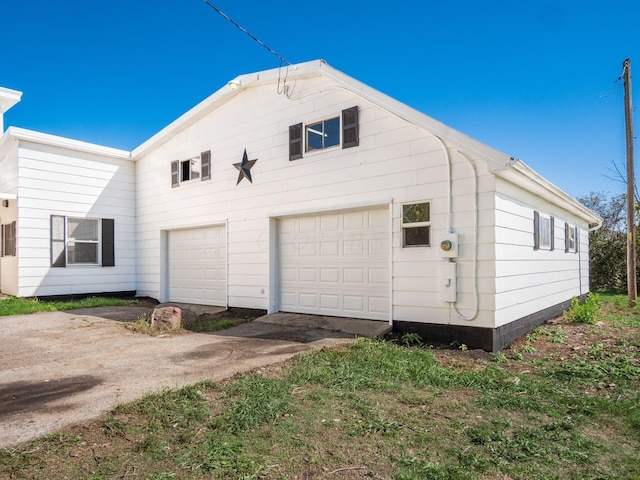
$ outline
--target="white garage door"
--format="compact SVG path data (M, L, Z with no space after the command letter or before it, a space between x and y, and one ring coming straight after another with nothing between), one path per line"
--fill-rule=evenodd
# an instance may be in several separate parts
M168 237L168 289L170 301L197 304L226 306L226 231L225 226L210 227L170 231Z
M362 211L353 211L282 219L278 221L280 276L280 311L383 320L389 320L390 235L389 213L387 208Z

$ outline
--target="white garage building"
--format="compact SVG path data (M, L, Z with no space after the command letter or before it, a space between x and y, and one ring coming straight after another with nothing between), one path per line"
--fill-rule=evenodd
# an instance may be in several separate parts
M3 256L0 262L1 291L22 296L134 291L160 300L370 319L447 340L455 339L493 351L565 308L572 297L589 292L588 231L599 226L600 218L523 164L440 123L335 70L321 60L291 67L285 84L279 69L239 76L130 153L10 128L0 140L0 195L8 201L0 223L15 226L15 256ZM55 172L55 182L29 180L33 168ZM102 172L99 180L87 183L85 169Z

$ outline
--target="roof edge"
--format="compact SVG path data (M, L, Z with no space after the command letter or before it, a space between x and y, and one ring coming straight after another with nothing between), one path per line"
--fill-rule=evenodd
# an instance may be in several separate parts
M4 137L8 138L11 137L21 141L53 146L70 150L99 155L120 159L131 159L131 153L127 151L105 146L63 137L15 127L9 127L3 136L3 141L6 141Z
M567 205L571 206L570 211L589 223L591 229L596 229L601 227L603 221L601 217L574 198L546 179L530 167L520 160L513 160L509 165L507 170L495 172L496 175L514 184L529 182L533 182L539 187L537 193L546 200L560 207L567 209ZM515 174L521 178L514 177Z

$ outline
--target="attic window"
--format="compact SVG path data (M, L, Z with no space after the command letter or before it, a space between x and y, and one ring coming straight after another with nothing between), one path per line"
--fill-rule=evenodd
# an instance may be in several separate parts
M306 140L306 151L319 150L339 145L340 141L340 117L336 117L312 124L306 126L305 130Z
M289 127L289 160L296 160L303 157L303 151L306 153L322 150L341 145L343 149L354 147L359 145L359 111L357 106L341 111L341 115L323 120L307 124L300 123Z
M199 168L199 158L196 157L191 159L180 162L180 181L183 182L198 179L200 175Z
M201 152L200 157L194 157L184 161L176 160L171 162L171 183L172 187L178 187L181 183L196 180L200 178L202 180L211 180L211 151Z

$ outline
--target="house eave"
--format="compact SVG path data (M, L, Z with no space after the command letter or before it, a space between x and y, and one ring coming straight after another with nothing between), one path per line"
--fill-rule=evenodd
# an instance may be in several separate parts
M131 159L131 152L104 146L43 133L15 127L9 127L3 136L2 141L4 144L10 138L20 141L52 146L74 151L92 154L119 159Z
M553 204L570 212L585 221L589 226L590 230L598 229L602 224L602 218L559 188L547 180L523 162L520 160L513 160L508 164L508 168L493 172L495 175L505 180L528 190Z

